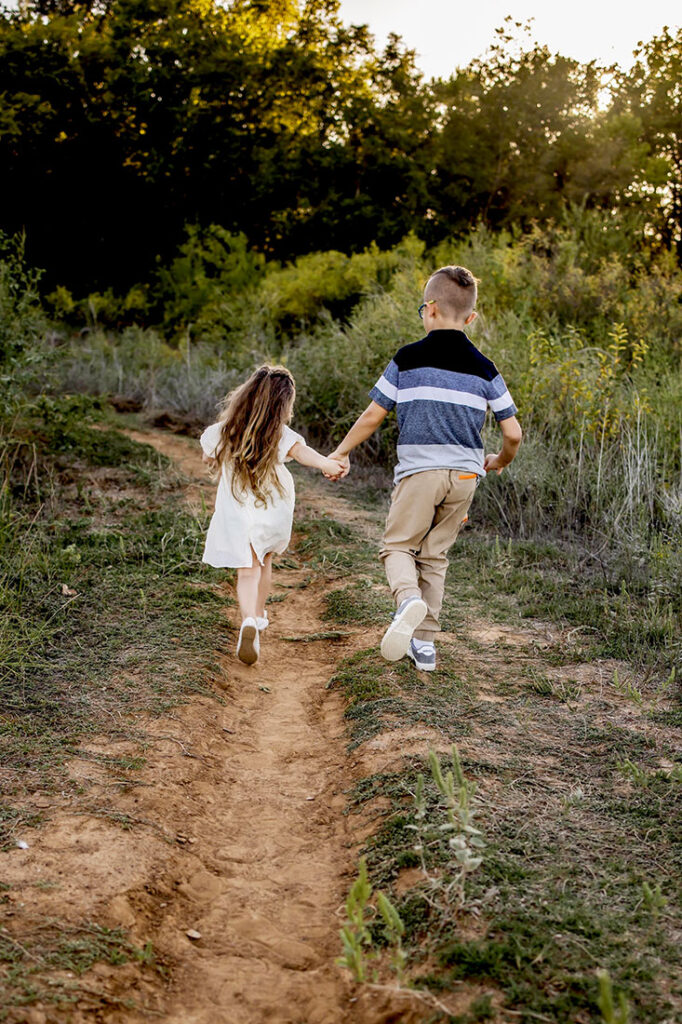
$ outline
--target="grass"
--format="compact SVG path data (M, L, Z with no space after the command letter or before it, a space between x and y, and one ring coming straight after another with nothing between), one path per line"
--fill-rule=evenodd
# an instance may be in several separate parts
M376 551L373 544L367 539L360 536L357 529L326 514L322 514L312 518L306 518L295 521L296 543L296 551L316 573L330 580L340 576L369 572L377 573Z
M361 780L349 795L349 813L366 812L375 824L364 845L373 884L388 887L404 921L413 981L445 993L465 982L479 988L460 1024L496 1018L491 993L514 1011L514 1021L599 1024L597 969L605 967L639 1019L655 1024L682 1019L682 964L677 937L682 931L681 784L678 780L680 709L676 682L663 686L680 651L680 632L670 594L652 600L644 584L638 589L584 562L581 552L555 543L503 542L469 529L452 552L438 671L426 677L406 661L388 665L373 646L342 660L329 683L345 694L350 749L386 733L391 766ZM20 641L6 644L0 685L7 702L0 738L11 782L0 817L10 843L20 823L41 824L21 795L65 785L63 766L91 732L135 738L124 721L112 729L111 712L165 709L189 692L206 692L207 650L220 650L224 599L215 589L216 576L198 564L204 524L183 512L176 483L154 453L111 440L110 466L103 463L108 431L100 430L92 448L53 450L38 430L19 453L3 527L2 602ZM424 758L405 753L405 733L441 748L457 740L465 773L478 782L478 819L487 843L482 866L467 882L464 911L448 915L430 902L424 884L398 887L406 869L418 868L412 798ZM374 627L385 621L391 606L366 520L362 529L329 515L297 521L297 543L285 563L338 587L327 593L325 615L329 628L291 641L346 639L353 628ZM536 616L556 625L552 642L511 645L474 641L468 634L474 618L531 630ZM447 882L449 855L442 835L433 837L426 863ZM598 686L584 668L604 659L619 659L619 678L610 666ZM142 766L137 754L114 765L123 783ZM439 795L432 789L426 803L435 820L439 813ZM37 969L21 991L29 996L41 974ZM45 467L34 477L33 444ZM120 828L140 827L135 818L120 816Z
M42 457L53 456L52 472L31 480L31 490L22 501L20 481L7 481L0 597L3 619L0 636L1 763L5 772L5 799L26 787L51 790L62 786L64 762L75 753L83 735L99 732L125 732L125 713L143 709L159 713L190 692L206 692L206 678L214 668L210 652L221 646L220 612L224 602L199 563L204 526L179 505L179 492L165 463L153 451L112 431L92 431L96 440L73 457L63 438L56 453L43 446ZM10 841L16 817L6 802L4 806L5 841ZM94 475L89 455L96 453L95 466L102 467L107 449L110 454L106 474Z
M491 997L510 1009L522 1024L543 1020L563 1024L602 1024L597 970L605 969L630 1006L633 1019L662 1024L682 1020L682 959L678 938L682 930L682 763L679 753L679 685L670 671L680 653L680 626L668 613L669 599L661 604L582 564L580 552L551 543L501 542L469 530L452 553L444 617L450 633L439 641L439 671L428 677L416 673L407 660L387 665L372 647L345 658L329 682L345 692L350 748L355 749L382 734L396 737L385 746L367 746L365 757L393 767L360 779L349 794L348 814L361 813L370 830L363 846L373 886L387 888L404 921L413 982L443 995L467 983L477 993L466 1012L450 1021L500 1020ZM415 846L413 797L419 772L427 773L424 759L404 752L403 738L417 723L437 732L429 741L442 748L456 738L466 775L478 782L479 824L487 841L481 868L467 880L465 910L453 916L434 905L425 879L406 889L397 885L406 870L420 868ZM327 620L357 626L377 625L380 589L351 583L326 597ZM472 620L502 623L522 635L516 644L475 641L468 633ZM448 884L449 852L436 834L426 853L427 866ZM535 618L554 624L553 640L532 640ZM434 820L438 819L438 793L431 791L427 803Z
M557 645L553 652L557 663L576 660L621 659L636 667L644 690L655 690L677 667L679 692L679 667L682 663L682 599L673 586L658 588L653 580L642 579L636 584L626 582L632 573L609 569L574 544L543 540L501 540L474 527L465 530L450 554L441 624L444 631L461 634L473 616L523 627L528 620L555 623L572 633L572 642ZM393 608L377 555L384 508L377 508L374 515L374 537L371 541L356 527L324 517L296 524L302 535L296 549L307 563L331 580L352 570L353 582L326 595L325 620L343 625L375 626L384 623Z
M45 918L33 923L29 936L18 937L6 928L0 931L0 961L2 965L0 980L0 1021L5 1019L11 1010L37 1003L54 1005L56 1009L68 1012L77 1001L82 1008L84 1000L90 1012L103 1009L113 1001L111 995L98 986L98 979L89 979L87 984L80 980L97 962L117 966L133 962L152 972L166 973L164 965L157 961L150 943L141 948L132 943L122 929L110 929L86 920L77 926L61 920ZM135 999L113 999L126 1009L136 1009Z
M682 607L676 597L658 593L643 582L638 586L627 585L623 578L598 566L576 547L547 542L509 541L505 543L476 531L467 531L452 551L446 587L444 628L457 629L462 623L460 610L465 604L470 615L473 606L495 621L522 623L523 619L539 619L575 628L585 659L608 658L624 659L636 665L646 676L661 682L680 661L682 656Z
M143 765L147 739L131 715L164 713L194 692L220 700L209 683L217 669L214 652L224 647L226 597L216 587L219 577L200 563L207 516L196 518L184 507L181 481L167 461L150 448L132 441L108 425L65 421L49 427L33 412L0 438L4 472L0 513L0 764L4 786L0 812L0 844L10 849L26 827L40 827L49 817L34 805L34 794L67 796L73 813L101 816L124 830L147 828L152 823L108 809L88 793L94 780L70 779L66 768L74 756L97 762L115 774L118 787L134 785ZM96 977L81 978L96 961L116 965L132 962L157 970L150 946L138 948L121 929L110 930L92 921L61 922L15 918L0 935L4 1011L38 1002L65 1008L84 1001L93 1013L116 997L100 988ZM83 749L92 735L133 744L126 756L99 754ZM132 1000L123 999L120 1006L131 1010Z
M517 1018L529 1024L536 1019L564 1022L598 1021L596 968L606 968L642 1021L679 1020L682 1003L682 958L676 938L681 920L679 845L679 798L649 794L617 800L620 781L612 770L577 804L566 808L549 797L546 785L518 796L516 780L492 778L482 782L481 824L487 845L481 869L467 881L467 904L461 921L441 912L429 897L425 883L394 897L405 926L417 984L445 993L463 982L485 984L502 993ZM357 809L380 796L391 801L383 823L364 845L372 881L376 885L394 884L404 869L417 867L410 796L415 791L417 770L426 768L413 762L402 771L368 782L352 796ZM429 850L428 865L441 871L447 884L447 852L436 838ZM480 936L470 938L470 922L476 920ZM438 801L431 792L428 806L433 811ZM433 966L420 972L418 964L427 962ZM529 750L527 767L535 763ZM651 897L659 885L660 899Z
M455 674L456 665L448 658L442 661L440 669L424 680L406 660L387 666L375 648L358 652L343 661L327 686L339 686L347 699L346 718L350 724L350 750L384 729L418 725L439 731L446 739L455 739L469 732L469 726L463 719L469 700L467 685Z
M387 623L394 608L384 585L383 589L373 587L371 581L363 580L341 589L329 592L325 597L325 610L322 618L342 624L377 625Z

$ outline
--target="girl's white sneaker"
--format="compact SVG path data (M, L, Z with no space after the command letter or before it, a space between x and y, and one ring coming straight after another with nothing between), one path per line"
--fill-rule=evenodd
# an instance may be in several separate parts
M257 616L256 618L256 622L259 633L263 632L269 625L269 621L268 616L266 611L263 617Z
M237 648L237 656L239 660L248 665L254 664L258 660L260 648L259 641L259 632L256 618L248 617L243 620L240 630Z

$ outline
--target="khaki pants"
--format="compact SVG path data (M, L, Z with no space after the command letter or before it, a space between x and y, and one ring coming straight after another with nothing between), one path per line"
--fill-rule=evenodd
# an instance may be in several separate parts
M434 469L413 474L400 480L393 491L380 554L383 560L389 586L397 605L408 596L422 596L429 611L414 636L419 639L432 641L440 628L438 619L443 600L448 550L455 541L473 499L477 479L456 470Z

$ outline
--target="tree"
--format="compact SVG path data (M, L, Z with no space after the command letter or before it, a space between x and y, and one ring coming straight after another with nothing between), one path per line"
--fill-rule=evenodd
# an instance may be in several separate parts
M551 54L547 48L536 43L524 46L517 33L523 26L507 19L504 27L497 30L498 40L485 56L435 87L442 117L436 166L438 191L434 196L434 204L444 225L472 223L481 218L493 229L513 225L525 228L533 221L557 217L565 200L565 190L591 130L603 73L594 63L582 65L575 60Z
M641 127L641 139L647 146L651 156L642 173L633 180L633 191L640 196L644 195L655 213L661 240L666 246L677 246L678 257L682 259L682 28L673 35L667 27L647 44L640 43L634 55L638 58L630 71L620 74L614 92L614 110L619 116L636 118Z

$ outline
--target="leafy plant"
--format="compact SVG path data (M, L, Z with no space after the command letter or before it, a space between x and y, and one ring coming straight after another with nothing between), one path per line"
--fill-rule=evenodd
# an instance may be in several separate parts
M391 951L391 965L396 975L399 985L403 981L407 957L402 945L402 939L405 933L405 926L395 907L383 893L379 892L377 896L377 906L384 923L384 934L388 945Z
M597 973L599 985L599 992L597 1004L601 1013L603 1024L628 1024L630 1017L629 1008L624 993L619 991L617 1000L614 999L613 987L609 972L600 969Z
M662 893L660 883L655 884L653 887L645 880L642 884L642 898L644 906L654 917L658 917L660 913L667 905L667 901Z
M378 961L380 954L374 944L371 927L375 909L371 906L372 888L368 878L366 858L362 857L359 862L358 876L351 887L346 902L347 919L340 933L344 953L336 962L351 971L356 981L361 983L368 981L369 964ZM401 942L406 928L395 907L384 893L378 892L376 896L376 905L383 923L384 936L391 952L390 964L400 985L403 981L407 958ZM376 979L376 969L371 976Z
M344 955L337 959L338 964L350 970L357 982L367 981L367 960L373 958L371 952L372 939L370 928L371 917L366 916L372 891L368 878L366 860L363 856L359 862L358 876L351 887L346 900L346 910L347 920L340 932Z
M455 909L461 908L465 901L465 886L467 875L477 870L482 862L482 851L486 848L481 832L473 823L476 813L473 803L476 785L464 777L457 747L453 744L451 750L452 768L444 774L439 758L432 749L429 753L429 763L433 780L443 801L447 820L434 831L435 826L430 819L426 796L424 776L419 772L414 796L416 824L406 826L417 833L417 843L414 850L419 854L422 870L432 891L432 898L439 898L449 906L454 900ZM454 862L433 872L428 868L427 855L430 845L438 845L443 834L449 835L447 845Z

